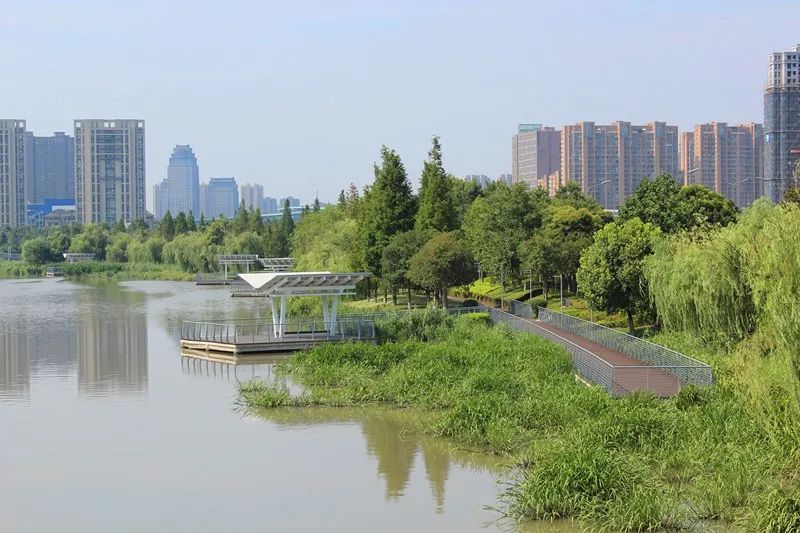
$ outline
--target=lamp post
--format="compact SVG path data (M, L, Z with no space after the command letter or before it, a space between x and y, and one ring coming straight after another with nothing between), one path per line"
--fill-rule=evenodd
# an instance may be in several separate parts
M611 182L613 180L607 179L599 183L596 183L588 187L584 190L584 194L589 194L592 190L596 188L607 184Z

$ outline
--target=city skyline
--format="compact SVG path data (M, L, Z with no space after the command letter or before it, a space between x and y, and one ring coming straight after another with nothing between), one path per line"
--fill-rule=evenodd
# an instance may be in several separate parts
M51 3L45 18L39 6L11 2L5 8L0 43L30 43L4 60L4 65L27 82L0 87L0 116L22 117L36 134L66 130L74 116L135 116L148 121L147 191L160 180L169 152L175 144L191 144L201 159L202 177L231 175L242 182L259 183L274 196L296 195L332 201L351 181L361 187L370 181L381 143L398 150L415 187L433 134L441 135L445 168L457 176L478 172L490 176L510 172L506 141L517 124L528 119L555 126L589 120L603 125L621 119L638 125L657 117L688 132L695 124L723 120L731 124L762 122L766 60L773 51L790 49L799 38L791 23L800 13L800 6L775 1L768 8L747 2L672 3L667 5L639 2L584 3L589 9L511 2L488 6L445 2L433 7L416 2L389 10L385 5L352 3L334 8L316 3L265 6L239 2L240 9L186 9L158 5L159 18L150 16L148 6ZM535 19L537 40L554 43L551 49L531 45L528 30ZM65 80L53 97L42 75ZM92 50L93 61L75 66L74 54ZM136 35L132 42L113 39L122 30ZM270 32L257 22L269 13ZM304 157L307 146L315 146L314 158ZM572 39L557 38L568 27ZM631 47L630 42L647 42L649 46ZM125 59L126 70L113 67ZM76 34L86 34L69 47Z

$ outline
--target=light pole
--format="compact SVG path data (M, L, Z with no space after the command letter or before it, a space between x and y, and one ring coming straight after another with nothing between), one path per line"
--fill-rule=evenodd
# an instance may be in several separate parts
M560 310L563 311L563 274L559 274L560 282Z
M590 191L591 191L596 188L607 184L611 182L613 180L607 179L599 183L594 184L590 186L585 189L584 194L585 194L589 195ZM603 202L604 204L607 202Z

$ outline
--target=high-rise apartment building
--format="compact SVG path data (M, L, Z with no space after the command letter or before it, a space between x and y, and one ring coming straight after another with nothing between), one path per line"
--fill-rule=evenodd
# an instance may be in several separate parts
M97 119L83 119L74 121L75 141L75 198L78 221L82 223L106 223L113 224L120 220L127 222L145 218L145 126L143 120Z
M26 199L26 148L25 144L26 124L25 120L11 119L0 119L0 227L6 226L17 227L27 224Z
M763 154L763 125L753 123L734 126L716 122L695 126L694 132L685 132L681 134L680 150L681 170L684 185L698 184L709 188L731 200L741 207L749 206L754 200L763 194L763 183L762 178L764 161Z
M505 183L505 184L510 186L513 182L513 174L505 173L503 173L498 175L495 179L495 181L497 181Z
M288 201L290 207L296 208L300 208L300 199L290 196L285 197L287 198L282 198L279 200L278 209L279 212L282 212L284 206L286 201Z
M464 181L472 182L478 185L483 188L488 187L490 180L487 175L481 174L471 174L464 177Z
M268 197L264 197L262 200L262 206L261 208L262 214L272 214L278 212L278 201L276 198Z
M546 176L559 169L561 162L561 132L551 127L543 127L539 124L519 124L518 133L513 136L512 143L512 178L514 182L522 182L527 184L531 187L536 187L538 179Z
M240 194L241 200L248 209L253 209L257 208L261 209L262 203L264 196L264 190L262 185L258 184L244 184L240 186Z
M763 178L766 196L776 202L782 200L785 190L791 185L796 185L794 177L800 157L800 44L786 52L774 52L769 57L766 87L764 91L764 174Z
M662 122L655 122L642 126L632 125L628 122L618 121L610 125L597 125L593 122L581 122L563 127L562 138L561 182L565 183L571 180L578 181L585 193L593 197L606 208L615 209L631 194L643 179L666 173L676 176L679 168L678 143L678 128Z
M40 204L47 199L73 199L75 195L74 184L74 138L62 132L55 132L53 136L34 136L32 132L27 132L25 137L26 149L26 202Z
M200 215L200 194L199 171L196 157L189 145L176 145L170 157L167 172L167 177L161 183L154 186L154 212L156 219L160 219L165 215L167 210L174 216L182 212L188 216L190 212L197 219Z
M203 210L204 216L215 218L221 215L227 218L232 218L236 213L239 207L239 188L234 178L210 178L205 190L205 205Z

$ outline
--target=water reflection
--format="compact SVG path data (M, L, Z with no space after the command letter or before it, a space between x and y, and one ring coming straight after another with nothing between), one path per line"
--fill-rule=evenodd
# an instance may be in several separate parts
M258 413L259 417L286 429L311 426L318 424L359 424L365 440L367 455L376 461L377 475L384 480L386 501L397 501L407 493L409 483L416 468L424 468L425 476L438 513L444 512L447 481L453 464L473 470L501 471L504 465L501 460L494 457L451 448L449 444L439 439L420 434L409 428L419 427L420 417L426 415L410 411L402 411L380 408L333 408L315 407L311 408L290 408L265 410Z
M109 395L139 393L147 391L148 363L148 343L146 317L142 304L147 297L141 292L125 290L116 284L83 286L60 282L48 282L6 283L0 299L0 400L25 400L30 398L31 381L37 377L77 378L77 388L80 395Z
M139 393L147 390L147 338L146 321L143 313L132 311L126 306L115 306L112 314L88 313L77 325L78 383L79 391L83 394Z

